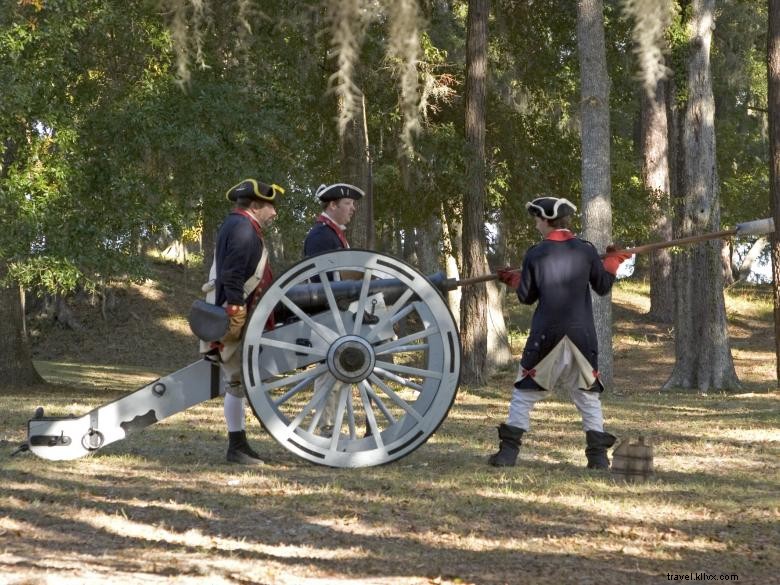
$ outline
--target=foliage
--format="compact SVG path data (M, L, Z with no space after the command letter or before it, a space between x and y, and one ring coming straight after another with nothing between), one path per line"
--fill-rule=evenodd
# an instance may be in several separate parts
M278 265L287 265L299 257L302 237L318 208L312 194L319 183L339 181L338 97L328 90L337 64L331 57L333 38L324 1L189 3L176 1L131 3L57 0L38 2L5 1L0 20L0 83L5 89L0 104L2 226L0 255L25 286L64 291L127 275L139 278L145 271L140 249L168 241L212 234L229 207L223 196L229 186L250 175L288 188L273 240ZM354 48L360 52L350 79L366 99L377 231L398 233L425 226L442 212L457 221L464 194L463 90L466 1L373 5ZM532 3L501 0L493 2L489 32L488 159L488 205L485 222L503 225L510 256L516 256L538 237L528 221L523 203L545 193L579 200L579 69L575 38L575 9L564 0L544 0ZM713 52L723 224L731 225L767 211L766 84L764 57L766 9L759 0L724 5L718 16ZM621 3L605 2L608 61L611 80L612 174L615 238L627 244L645 241L650 223L647 199L640 189L637 131L639 100L631 21L621 17ZM683 1L667 34L678 99L684 99L684 26L687 4ZM414 21L419 27L418 48L395 46L391 27ZM411 133L410 95L417 94L420 124L411 152L406 146ZM414 61L417 78L416 93L409 65ZM189 55L186 76L182 74L182 55Z

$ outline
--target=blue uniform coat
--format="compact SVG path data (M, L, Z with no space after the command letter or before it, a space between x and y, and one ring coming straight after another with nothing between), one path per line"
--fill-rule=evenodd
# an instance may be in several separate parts
M518 299L525 304L538 304L533 316L531 330L521 360L523 371L532 371L539 361L552 351L565 335L570 339L592 367L594 373L598 373L598 348L591 299L591 289L600 295L608 294L616 277L605 270L595 247L589 242L572 236L570 232L559 230L550 235L545 240L529 249L524 258L520 283L517 290ZM533 379L532 375L525 375L514 385L519 389L537 390L542 389ZM600 391L604 388L599 379L592 389Z
M226 300L228 304L237 305L246 305L250 300L244 298L244 284L254 273L261 258L263 249L263 242L251 219L237 212L231 212L224 221L218 233L215 252L216 262L216 293L215 304L220 307Z
M304 242L304 249L303 253L304 257L308 257L334 250L342 249L344 247L335 231L327 225L318 221L310 230L307 235Z

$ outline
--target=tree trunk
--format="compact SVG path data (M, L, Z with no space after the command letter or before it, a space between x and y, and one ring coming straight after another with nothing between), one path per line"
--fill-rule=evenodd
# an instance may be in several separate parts
M0 339L4 348L0 352L0 377L3 381L3 387L25 386L43 384L43 380L34 367L28 338L26 332L22 300L22 293L18 287L0 288ZM5 270L4 265L0 270L0 278L4 276Z
M466 191L463 210L463 278L469 278L488 273L484 227L486 191L486 171L485 148L488 28L489 0L470 0L467 22L466 85L466 117L465 121L466 143ZM461 335L464 356L462 374L462 381L467 384L478 385L484 383L497 367L506 363L511 359L506 341L495 337L496 328L504 328L503 313L490 311L488 289L497 286L490 281L486 286L463 287L461 302ZM501 351L502 345L506 346L506 351Z
M720 249L721 257L721 264L724 288L733 285L736 281L736 271L733 260L734 255L732 246L730 242L724 241Z
M770 159L770 200L773 218L776 226L780 226L780 0L768 0L768 41L767 48L768 104ZM771 252L773 272L775 340L776 346L776 386L780 386L780 237L776 230L771 237L772 248Z
M723 290L722 241L715 240L681 249L675 259L675 348L676 360L673 372L663 388L699 389L702 393L712 389L738 388L739 384L730 351ZM687 68L688 98L682 130L682 157L681 214L678 221L678 238L720 230L720 214L715 152L714 103L709 62L715 0L693 0L689 26L690 46Z
M650 209L653 215L652 240L657 241L664 241L672 239L672 228L670 202L670 188L668 155L669 136L667 128L666 93L666 81L659 80L653 93L642 92L642 131L641 145L643 162L642 167L643 184L650 197ZM671 255L668 249L654 250L650 255L649 269L650 279L650 307L649 316L657 322L668 323L673 322L673 295L671 265Z
M205 283L208 279L210 270L214 257L216 242L216 238L219 226L222 219L222 214L214 210L214 206L207 205L207 197L204 197L204 203L202 207L202 218L201 247L203 255L202 280Z
M740 281L746 281L750 275L754 262L758 259L768 243L768 238L761 236L752 245L746 255L742 260L737 268L737 276Z
M460 273L459 267L462 257L460 245L462 241L461 234L461 226L459 222L453 221L451 225L447 220L447 215L443 207L441 221L442 231L443 253L445 260L445 274L447 278L460 279ZM461 305L462 293L461 288L457 288L447 293L447 299L450 310L452 313L456 324L461 328L460 309Z
M610 164L609 78L607 73L602 0L578 0L577 37L580 65L581 99L582 197L581 211L584 238L591 241L602 253L612 239L612 218ZM611 293L602 297L593 293L593 306L599 352L598 363L603 383L612 387L613 375L612 326Z
M356 248L375 249L375 235L373 217L373 197L371 181L371 167L365 103L364 95L360 103L360 115L355 116L352 121L348 123L347 128L341 142L342 152L342 180L358 187L364 191L365 195L360 201L349 226L349 241L351 246Z
M426 274L431 274L441 270L439 254L439 244L442 239L442 233L440 221L434 218L425 225L416 229L416 241L417 247L418 269Z
M24 291L18 287L6 288L0 286L0 377L3 381L3 385L7 387L41 384L45 382L38 373L34 366L26 326L24 304ZM6 179L16 154L16 144L10 139L5 139L2 157L2 165L0 169L0 179ZM0 258L0 283L7 274L7 265L4 260Z

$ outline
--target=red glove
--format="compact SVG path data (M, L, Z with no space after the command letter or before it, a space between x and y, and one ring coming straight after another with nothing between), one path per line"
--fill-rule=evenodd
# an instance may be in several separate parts
M616 274L620 265L626 260L630 258L633 255L622 251L618 251L614 245L611 244L606 247L606 254L603 260L603 265L606 271L616 276Z
M521 273L520 269L512 269L509 267L497 270L498 279L507 286L513 289L517 289L519 286L521 278Z

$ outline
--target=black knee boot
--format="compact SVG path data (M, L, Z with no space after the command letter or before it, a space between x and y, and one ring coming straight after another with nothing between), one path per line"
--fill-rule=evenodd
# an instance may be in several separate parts
M263 462L259 455L251 448L247 441L245 431L228 432L229 442L226 457L227 462L249 465L262 465Z
M586 442L587 446L585 450L587 461L587 469L609 469L610 462L607 456L607 449L613 446L617 439L614 435L604 432L590 430L586 432Z
M525 431L521 428L506 424L501 424L498 428L498 433L500 441L499 451L489 457L489 464L493 466L513 466L515 465L521 443L521 437Z

